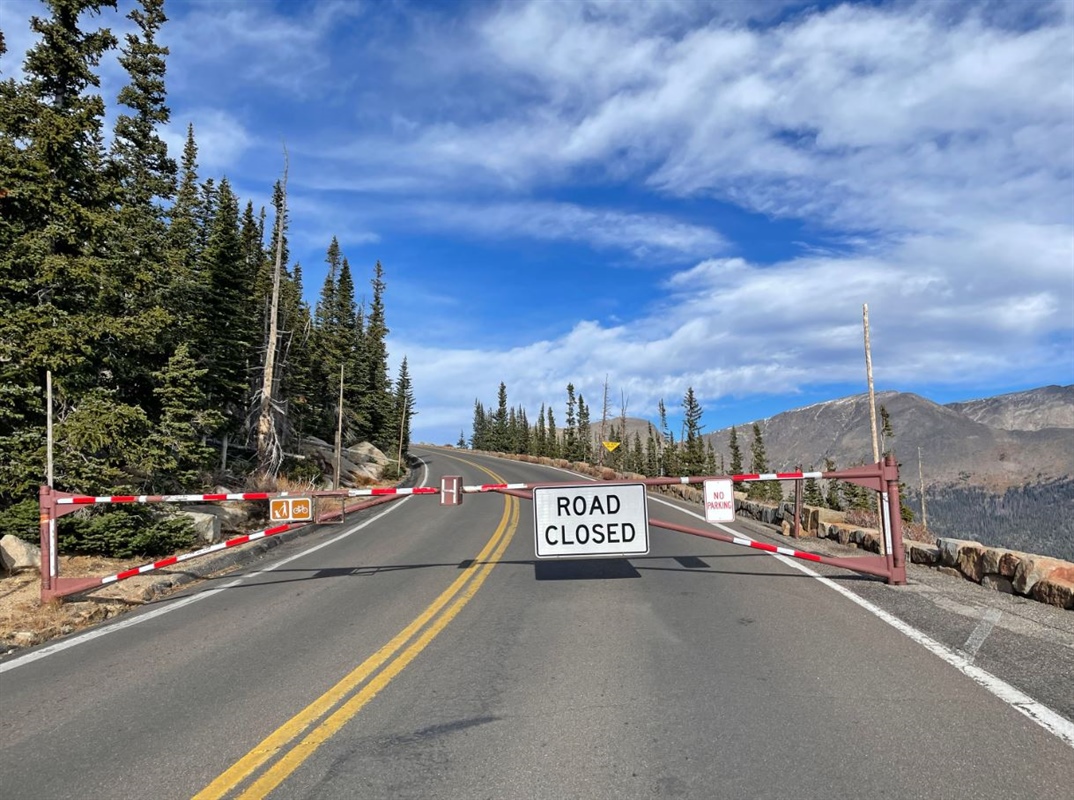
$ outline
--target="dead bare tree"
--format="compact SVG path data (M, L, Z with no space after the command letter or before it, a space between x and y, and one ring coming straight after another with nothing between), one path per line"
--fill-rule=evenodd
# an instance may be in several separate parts
M284 224L286 216L287 186L289 163L287 150L284 146L284 167L281 191L281 200L276 222L276 247L268 338L260 397L260 410L257 429L257 452L259 471L265 475L275 476L282 462L283 451L276 423L276 404L274 400L275 372L279 333L278 313L283 254Z

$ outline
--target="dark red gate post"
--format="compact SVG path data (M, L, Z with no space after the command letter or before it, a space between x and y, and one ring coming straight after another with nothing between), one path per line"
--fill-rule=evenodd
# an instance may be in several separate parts
M56 501L61 497L68 498L74 496L68 493L60 492L46 485L42 485L39 490L39 518L41 574L40 598L42 603L55 598L74 593L99 585L99 578L61 578L59 573L56 520L60 517L78 510L78 505L58 505Z

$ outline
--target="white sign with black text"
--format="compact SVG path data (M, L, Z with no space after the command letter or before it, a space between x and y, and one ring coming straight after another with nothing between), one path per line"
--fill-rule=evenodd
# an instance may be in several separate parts
M735 518L733 483L731 479L704 480L704 503L706 520L710 523L718 523L733 522Z
M644 484L537 487L532 491L535 522L535 549L537 558L563 558L592 556L641 555L649 552L648 520L646 488Z

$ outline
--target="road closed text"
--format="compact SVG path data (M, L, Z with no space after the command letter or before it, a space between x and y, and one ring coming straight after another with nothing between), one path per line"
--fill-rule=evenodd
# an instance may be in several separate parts
M641 554L648 552L647 506L644 484L630 484L617 486L543 487L534 490L536 555L540 558Z

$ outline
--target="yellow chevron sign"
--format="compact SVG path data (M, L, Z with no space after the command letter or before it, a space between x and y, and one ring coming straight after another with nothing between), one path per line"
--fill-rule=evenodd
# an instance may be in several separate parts
M620 444L620 442L614 441L605 441L601 443L609 452L613 452Z

